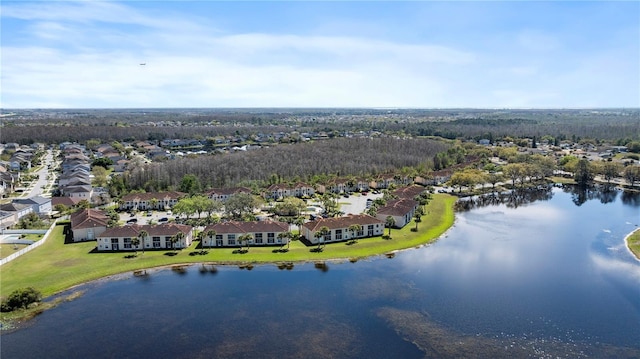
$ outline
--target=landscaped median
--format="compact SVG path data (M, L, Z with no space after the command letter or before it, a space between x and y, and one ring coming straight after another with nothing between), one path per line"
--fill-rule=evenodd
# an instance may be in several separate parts
M299 241L292 242L287 253L273 252L280 247L251 247L247 253L242 254L234 253L235 248L211 248L206 255L195 255L197 241L188 248L176 251L177 255L167 255L171 250L138 252L138 257L127 258L131 253L127 252L107 253L91 253L95 246L95 242L64 244L63 225L56 226L49 239L44 245L0 267L0 273L2 280L0 294L3 298L18 288L33 287L40 291L46 297L85 282L120 273L142 269L176 264L205 262L223 264L270 263L310 261L321 261L335 259L354 259L383 254L397 250L410 248L434 241L453 225L454 219L453 205L457 198L449 195L435 194L428 205L416 232L410 230L416 226L413 222L399 230L391 230L391 240L385 240L380 237L360 239L356 244L337 243L327 244L321 252L313 252Z

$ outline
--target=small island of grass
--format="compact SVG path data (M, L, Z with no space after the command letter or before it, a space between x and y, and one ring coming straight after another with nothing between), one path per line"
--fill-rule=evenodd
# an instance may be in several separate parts
M626 237L626 242L628 247L631 252L635 255L636 259L640 260L640 229L636 230Z
M335 260L349 260L353 262L359 259L415 247L433 242L454 224L454 204L457 198L453 196L442 194L435 194L425 209L428 214L422 217L418 231L413 230L416 224L411 223L400 229L392 230L391 239L383 239L382 236L363 239L354 244L343 242L327 244L322 251L313 252L300 241L293 241L286 252L277 251L278 247L251 247L248 252L240 254L233 248L218 248L206 250L206 254L200 254L201 250L195 248L200 243L194 242L190 247L177 251L147 251L134 256L127 252L101 253L94 252L95 242L85 242L64 244L64 224L57 225L44 245L0 267L2 282L0 293L3 297L17 289L25 287L37 288L45 298L83 283L117 274L151 268L171 265L195 263L207 263L223 265L273 264ZM1 313L3 320L10 318L6 313ZM166 255L170 252L176 255Z

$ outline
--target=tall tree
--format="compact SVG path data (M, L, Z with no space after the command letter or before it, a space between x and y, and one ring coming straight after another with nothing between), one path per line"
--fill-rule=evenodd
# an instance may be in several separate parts
M583 158L579 160L576 167L576 171L574 173L574 178L578 185L583 186L583 187L587 185L593 181L594 175L590 164L588 160Z
M139 241L142 247L142 250L144 256L144 248L145 250L144 243L145 239L148 237L149 233L145 230L143 228L138 234L137 238Z
M201 191L201 184L199 179L196 175L192 174L185 174L182 178L179 188L181 192L189 193L191 196Z
M396 222L393 216L387 216L385 220L385 226L389 228L389 232L388 235L391 236L391 228L396 225Z
M414 213L415 228L416 232L418 229L418 223L422 221L421 220L422 214L420 212L416 211L415 215Z
M238 240L240 241L241 245L241 250L242 248L242 243L244 243L247 247L247 252L249 251L250 245L250 241L254 240L253 239L253 235L250 233L246 233L240 236L239 236Z

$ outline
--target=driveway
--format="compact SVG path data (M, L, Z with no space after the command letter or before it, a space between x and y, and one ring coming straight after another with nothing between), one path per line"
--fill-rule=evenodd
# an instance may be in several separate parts
M358 194L354 194L349 196L349 198L344 198L342 195L338 200L340 206L340 210L346 214L359 214L363 213L366 209L366 203L368 198L374 200L383 196L383 193L373 194L372 192L368 192L366 196Z

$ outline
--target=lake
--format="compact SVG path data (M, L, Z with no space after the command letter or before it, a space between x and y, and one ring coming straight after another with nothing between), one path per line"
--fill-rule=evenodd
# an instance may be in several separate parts
M2 358L211 358L254 358L259 357L338 358L583 357L640 358L640 263L627 251L623 238L640 224L640 195L613 191L576 191L570 188L547 188L533 194L462 202L454 227L433 245L400 252L391 258L377 257L352 263L298 264L288 269L264 264L249 270L231 266L205 267L194 265L181 270L156 270L141 278L129 274L84 285L85 295L41 314L22 329L2 335Z

